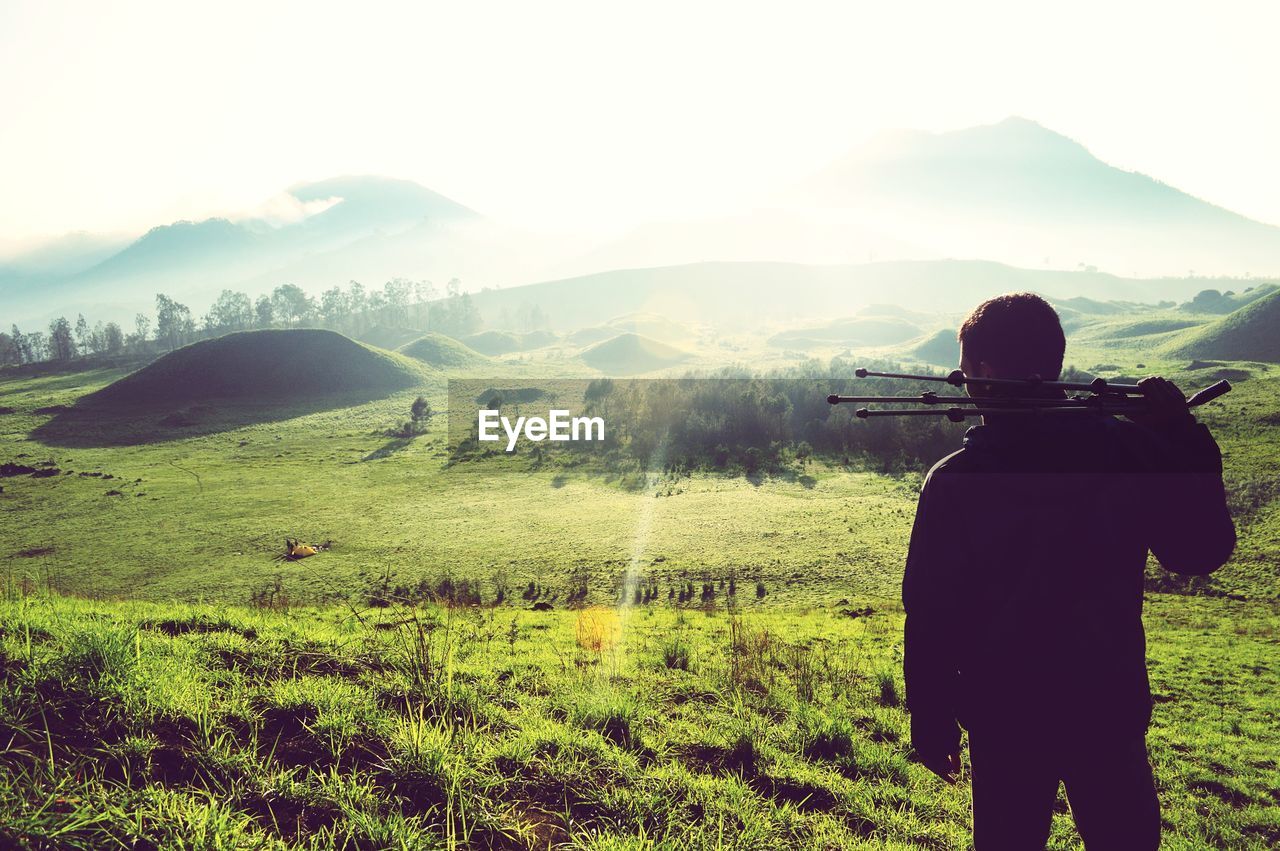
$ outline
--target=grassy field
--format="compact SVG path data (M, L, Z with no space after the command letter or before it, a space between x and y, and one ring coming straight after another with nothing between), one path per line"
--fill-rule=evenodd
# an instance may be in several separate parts
M775 848L966 848L968 785L946 786L910 760L899 681L901 611L879 600L812 609L678 611L646 606L539 612L506 608L300 609L288 612L156 603L99 603L9 591L0 638L0 734L9 745L0 760L2 836L38 848ZM1147 604L1157 709L1150 742L1164 805L1167 849L1268 848L1280 840L1277 689L1275 612L1264 604L1158 596ZM1074 829L1060 801L1050 847L1075 848Z
M900 693L901 613L895 599L922 470L892 477L817 458L762 477L611 469L566 458L450 461L442 414L418 437L393 436L419 393L439 412L447 406L445 374L429 369L419 384L374 401L341 393L274 402L222 399L112 411L86 409L75 402L131 371L125 366L0 373L0 460L18 471L0 479L0 840L41 848L794 847L967 848L967 786L946 787L910 760ZM1219 438L1241 542L1231 563L1206 583L1151 582L1147 622L1157 714L1151 738L1171 848L1269 848L1280 842L1276 555L1280 546L1280 380L1275 367L1251 362L1190 362L1161 355L1185 329L1186 314L1099 318L1071 335L1067 362L1110 378L1165 373L1190 390L1228 376L1236 390L1200 413ZM570 359L516 353L482 368L508 377L582 374ZM287 536L331 547L303 562L276 562ZM778 364L779 355L736 340L730 349L741 362ZM1053 848L1076 847L1065 805L1055 816ZM422 600L443 595L481 603L447 608Z
M610 473L520 460L449 464L443 415L436 418L429 433L408 441L383 432L405 418L414 395L424 391L443 410L443 381L371 403L286 417L291 408L272 408L273 419L251 423L256 407L216 401L200 425L214 430L225 417L231 429L188 438L190 428L158 426L168 414L159 408L111 427L111 437L129 435L126 445L50 446L29 436L52 416L34 411L71 403L85 388L66 389L64 375L10 383L0 399L16 411L4 416L0 453L26 466L51 462L59 476L7 478L0 508L24 519L0 529L0 550L11 573L36 575L55 588L82 594L245 603L252 591L280 576L297 598L313 601L383 582L413 585L450 575L483 579L492 595L495 574L516 585L536 581L562 592L569 573L588 571L594 602L613 600L622 575L642 550L647 573L664 584L726 579L733 574L791 602L832 601L853 593L891 593L911 522L917 481L846 472L815 461L792 475L757 484L742 477L696 475L662 479L649 489ZM322 559L280 566L270 561L287 536L334 543Z

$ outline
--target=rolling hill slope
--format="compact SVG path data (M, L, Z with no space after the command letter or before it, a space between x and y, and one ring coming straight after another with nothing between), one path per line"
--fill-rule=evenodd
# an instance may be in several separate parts
M430 333L398 348L398 352L433 367L444 369L477 367L490 363L488 358L455 339L436 333Z
M245 331L195 343L174 351L87 397L88 402L117 405L188 402L209 399L236 399L286 402L333 394L384 395L419 384L424 377L419 366L400 355L371 349L333 331L306 329Z
M669 345L635 333L625 333L590 347L581 354L581 359L590 366L610 375L633 375L666 368L680 363L688 358L688 353Z
M1173 356L1204 359L1247 360L1280 363L1280 291L1276 291L1206 325L1189 330L1167 345L1166 353Z

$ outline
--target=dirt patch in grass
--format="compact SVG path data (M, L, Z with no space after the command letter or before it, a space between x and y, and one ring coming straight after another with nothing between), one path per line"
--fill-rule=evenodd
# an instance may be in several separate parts
M722 746L703 742L690 745L682 749L681 754L682 759L698 769L719 775L730 773L738 773L750 779L756 774L756 755L753 748L741 745L731 746Z
M13 557L18 558L35 558L53 554L56 548L52 546L40 546L38 547L33 547L17 551L13 553Z
M1187 784L1187 788L1193 791L1211 795L1234 808L1238 809L1252 803L1252 797L1245 793L1228 787L1219 781L1211 779L1193 780Z
M305 837L318 831L333 827L342 818L343 812L339 805L318 795L307 795L293 794L274 789L242 793L235 798L235 806L249 814L265 830L291 842Z
M751 780L750 785L753 790L780 803L790 803L802 810L808 811L829 812L839 804L839 796L827 787L791 778L778 777L762 773Z
M141 621L139 625L142 628L155 630L171 637L189 633L203 634L217 632L232 632L251 640L257 638L257 631L252 628L242 627L226 619L216 619L202 614L185 618Z

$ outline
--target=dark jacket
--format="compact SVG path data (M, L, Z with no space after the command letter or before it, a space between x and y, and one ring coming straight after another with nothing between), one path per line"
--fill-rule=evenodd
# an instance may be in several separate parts
M959 725L1039 737L1053 730L1090 736L1146 730L1151 709L1141 611L1148 550L1169 570L1187 574L1207 574L1226 562L1235 546L1235 530L1226 506L1218 447L1206 427L1193 421L1161 432L1095 414L1061 414L996 422L967 430L962 449L939 462L928 474L920 496L903 583L906 614L904 664L913 746L920 753L943 754L959 749Z

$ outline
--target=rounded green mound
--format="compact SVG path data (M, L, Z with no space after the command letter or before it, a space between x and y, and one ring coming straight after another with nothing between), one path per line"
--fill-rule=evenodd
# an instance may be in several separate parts
M497 356L540 348L554 343L559 338L553 333L546 330L540 330L524 333L496 330L490 330L460 338L461 342L473 350L487 356Z
M587 365L606 373L624 375L647 372L675 365L689 357L686 352L656 340L634 333L625 333L590 347L581 354L581 358Z
M213 398L288 401L333 394L367 394L370 398L415 386L425 378L417 365L402 356L372 349L333 331L312 329L244 331L197 342L176 350L93 394L92 401L110 403L171 403Z
M490 330L467 336L461 341L471 349L488 356L497 356L521 350L521 341L516 334L504 331Z
M422 336L425 331L418 329L385 325L375 325L362 333L354 336L358 341L365 344L388 350L394 350L411 342L418 337Z
M924 363L946 367L955 368L959 362L960 356L960 349L956 331L952 329L938 331L921 342L910 350L910 354Z
M489 359L459 341L441 334L429 333L396 349L400 353L434 367L443 368L466 368L479 366L489 363Z
M1165 353L1171 356L1204 359L1280 362L1280 290L1269 294L1207 325L1194 329L1170 342Z

